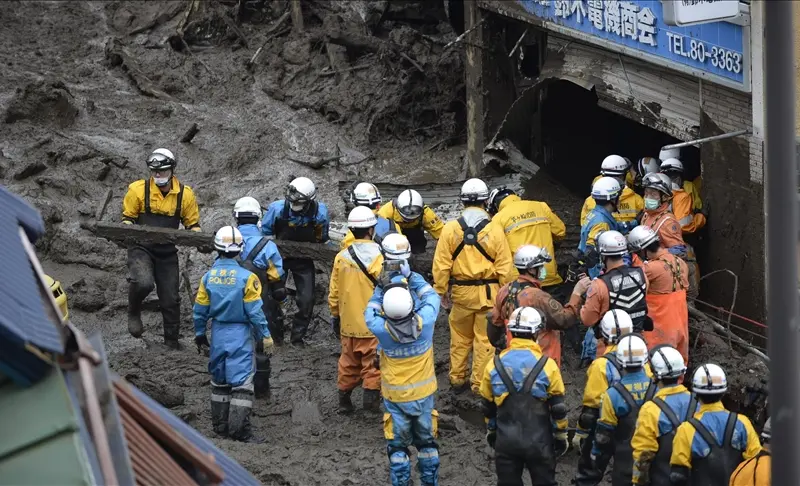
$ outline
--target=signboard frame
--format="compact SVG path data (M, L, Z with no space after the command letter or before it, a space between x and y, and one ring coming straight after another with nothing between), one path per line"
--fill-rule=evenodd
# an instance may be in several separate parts
M746 93L751 93L751 30L749 21L743 22L730 22L742 26L742 58L743 78L742 83L683 64L673 62L668 59L580 31L537 16L527 11L520 0L477 0L478 6L485 10L503 15L580 41L652 63L662 67Z

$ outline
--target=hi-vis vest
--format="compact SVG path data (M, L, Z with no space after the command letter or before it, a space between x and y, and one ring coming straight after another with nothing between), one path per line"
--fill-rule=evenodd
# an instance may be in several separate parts
M646 281L643 268L622 266L611 270L598 277L606 284L609 292L609 310L619 309L628 313L632 320L635 332L641 332L647 315L646 290Z

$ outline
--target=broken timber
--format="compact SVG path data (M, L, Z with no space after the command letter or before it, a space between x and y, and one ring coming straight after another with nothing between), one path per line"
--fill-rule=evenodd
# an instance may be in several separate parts
M201 232L115 223L98 223L82 223L82 227L99 237L107 239L123 247L130 247L140 245L163 244L168 243L176 245L197 248L200 252L213 252L213 234ZM325 244L311 243L282 240L274 240L278 248L282 258L306 258L327 266L331 266L339 249ZM415 266L419 272L430 272L433 254L429 253L415 257Z

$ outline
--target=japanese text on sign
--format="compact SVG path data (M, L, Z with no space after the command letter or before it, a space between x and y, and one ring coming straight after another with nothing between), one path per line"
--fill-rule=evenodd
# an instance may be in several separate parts
M688 70L694 74L702 73L721 78L737 87L749 89L746 83L749 65L745 56L745 35L741 26L726 22L716 22L684 27L670 26L663 23L663 8L660 0L621 1L617 0L517 0L529 13L563 29L574 30L590 35L590 41L603 45L612 44L620 45L648 56L648 60L673 66L680 65L684 71Z

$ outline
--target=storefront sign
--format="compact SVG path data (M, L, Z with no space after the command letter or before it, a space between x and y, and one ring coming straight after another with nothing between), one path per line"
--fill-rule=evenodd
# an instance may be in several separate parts
M517 0L527 13L543 22L546 28L603 47L696 76L710 79L721 84L743 91L750 91L749 28L726 22L718 22L682 27L666 25L663 19L662 1L656 0L619 1L615 0ZM504 2L484 2L501 4Z
M665 24L672 25L682 26L719 21L736 18L739 14L739 4L738 0L663 0L664 18Z

